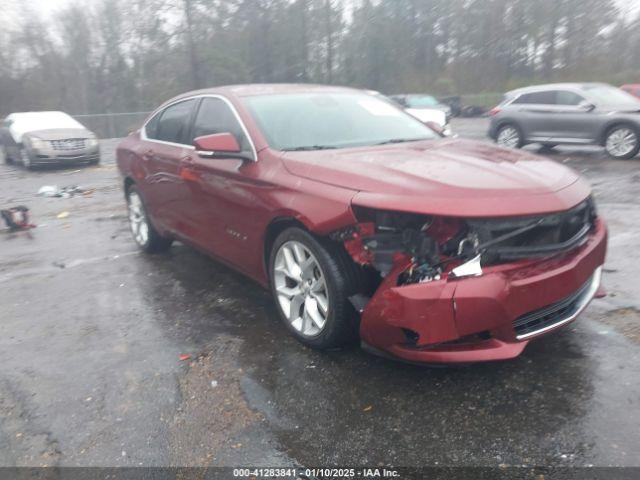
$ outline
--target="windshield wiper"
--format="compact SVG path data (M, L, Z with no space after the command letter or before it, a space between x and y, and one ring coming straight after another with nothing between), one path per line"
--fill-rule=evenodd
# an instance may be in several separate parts
M327 145L312 145L310 146L303 146L295 147L284 149L284 151L308 151L321 150L336 149L339 147Z
M419 141L423 140L427 140L429 138L395 138L388 140L384 141L374 144L377 145L382 145L393 144L411 142Z

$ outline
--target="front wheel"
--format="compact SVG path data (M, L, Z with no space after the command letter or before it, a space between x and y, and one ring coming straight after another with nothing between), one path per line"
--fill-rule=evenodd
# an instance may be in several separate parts
M6 148L4 145L0 145L0 163L4 163L9 165L13 163L11 159L7 153Z
M499 128L496 138L496 143L501 146L508 148L517 149L522 147L524 143L522 135L520 130L517 126L510 124L505 124Z
M640 149L640 143L638 135L634 129L626 125L621 125L612 128L608 132L605 139L605 150L610 156L616 159L629 159L635 156Z
M25 148L20 148L19 153L21 162L25 169L29 170L33 170L34 168L33 161L32 163L30 155L28 152Z
M333 347L347 343L355 337L356 331L354 319L355 311L347 298L355 292L355 279L358 275L350 275L355 267L338 245L317 239L302 229L293 227L282 232L277 238L273 246L270 257L270 280L272 291L280 316L291 333L300 341L309 346L321 349Z
M127 199L131 232L136 243L142 250L148 253L156 253L165 251L169 249L172 243L172 239L161 236L153 226L149 219L147 212L139 192L135 186L131 186L128 191Z

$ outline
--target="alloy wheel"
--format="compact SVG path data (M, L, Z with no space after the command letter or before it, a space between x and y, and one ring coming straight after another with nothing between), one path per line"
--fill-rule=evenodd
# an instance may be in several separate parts
M135 192L131 192L129 196L129 205L128 203L130 226L135 240L140 246L144 247L148 243L149 237L149 226L142 202L139 195Z
M518 148L520 141L520 135L517 129L508 125L507 127L504 127L499 131L498 136L496 141L498 145L509 148Z
M606 138L606 149L609 154L615 157L623 157L630 154L636 147L638 140L636 133L628 127L623 127L615 130Z
M296 332L305 337L315 337L322 332L326 324L329 312L329 295L325 276L318 261L311 251L301 242L293 240L283 244L276 253L273 272L273 281L279 305L285 317Z

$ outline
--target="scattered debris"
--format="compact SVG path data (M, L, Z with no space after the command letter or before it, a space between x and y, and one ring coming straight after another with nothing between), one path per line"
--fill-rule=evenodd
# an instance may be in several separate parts
M180 354L179 359L182 361L190 360L191 356L190 354Z
M38 194L40 196L50 197L54 197L56 196L58 192L58 188L55 186L44 186L39 189Z
M17 230L21 230L35 228L35 226L29 222L29 209L25 206L18 206L3 210L0 211L2 217L10 230L14 231Z
M62 262L61 262L56 261L52 262L53 267L54 266L62 269L66 268L66 264Z
M65 198L69 198L79 194L85 195L89 195L93 193L96 189L83 189L76 185L67 186L60 188L57 186L48 185L40 188L38 192L38 196L50 197Z
M63 219L68 217L69 216L69 212L68 211L64 211L60 213L57 216L58 219Z
M211 383L211 387L215 388L216 387L218 386L218 382L216 380L212 380Z
M370 405L368 406L363 409L363 412L368 412L372 410L373 409L372 405Z

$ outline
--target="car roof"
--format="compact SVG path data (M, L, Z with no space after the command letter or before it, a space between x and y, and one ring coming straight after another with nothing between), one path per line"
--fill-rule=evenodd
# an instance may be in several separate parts
M506 93L506 95L513 95L533 92L560 89L566 89L581 90L586 87L601 86L611 86L605 83L593 82L567 82L565 83L559 83L543 84L525 87L513 90Z
M70 115L64 112L60 111L27 111L23 112L14 112L7 116L7 118L24 118L45 117L59 117L61 116L70 117Z
M283 83L279 84L256 84L230 85L191 91L174 97L170 102L184 98L201 95L220 95L228 97L242 97L264 95L269 95L299 93L344 93L365 92L362 90L346 87L314 84L294 84Z

